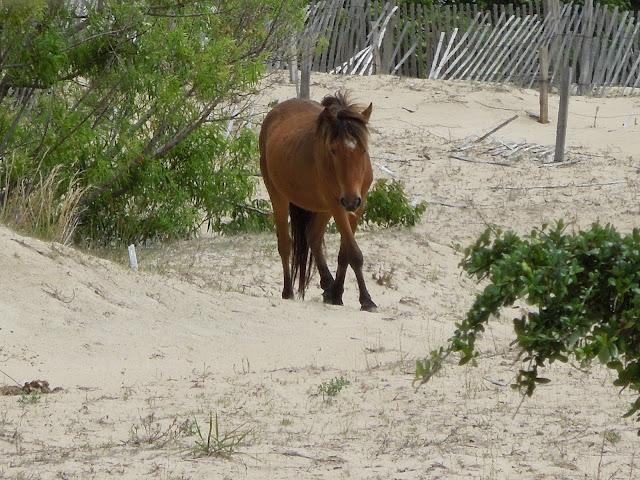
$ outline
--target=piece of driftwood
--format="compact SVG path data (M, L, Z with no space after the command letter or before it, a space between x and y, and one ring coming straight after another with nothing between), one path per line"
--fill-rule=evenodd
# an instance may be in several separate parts
M486 164L490 164L502 166L514 167L517 165L511 162L491 161L477 160L468 158L458 154L453 153L453 154L448 155L452 158L467 162L473 163Z
M414 159L409 159L399 158L384 156L375 156L373 155L369 157L372 159L376 159L388 161L392 162L403 163L414 161L416 160Z
M460 208L464 209L469 207L466 205L458 205L445 202L437 201L426 201L427 204L433 205L437 205L454 208Z
M579 159L574 159L562 162L544 163L539 167L556 167L570 165L578 163L584 160L584 158L577 158Z
M498 185L489 187L490 189L499 190L520 190L543 189L550 189L569 188L573 187L584 188L603 186L622 184L627 183L625 180L620 180L618 181L601 182L587 183L578 184L572 183L564 184L546 185L524 186L502 186Z

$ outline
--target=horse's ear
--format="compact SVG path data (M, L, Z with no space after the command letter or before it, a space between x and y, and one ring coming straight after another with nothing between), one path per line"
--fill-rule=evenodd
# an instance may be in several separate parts
M370 103L370 104L362 113L363 116L367 122L369 121L372 111L372 103Z
M329 125L333 124L336 120L337 119L336 115L327 108L325 108L320 115L320 120L322 121L326 121Z

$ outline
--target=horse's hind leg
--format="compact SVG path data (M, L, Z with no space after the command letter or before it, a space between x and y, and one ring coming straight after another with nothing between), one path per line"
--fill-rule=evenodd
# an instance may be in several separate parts
M275 199L273 195L271 197L278 244L278 250L282 261L284 284L282 294L282 298L286 299L290 299L294 298L294 294L291 274L290 259L292 247L292 242L290 237L288 224L289 212L289 202L285 199Z
M319 212L314 214L312 221L309 225L306 232L309 245L312 253L315 259L316 264L320 277L320 285L324 292L323 296L324 302L329 302L328 293L335 282L333 276L329 270L324 253L323 244L324 234L328 223L331 218L331 212Z

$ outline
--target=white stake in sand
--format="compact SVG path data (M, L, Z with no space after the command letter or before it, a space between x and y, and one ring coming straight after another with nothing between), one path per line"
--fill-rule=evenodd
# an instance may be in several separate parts
M132 244L128 246L128 250L130 262L130 267L133 269L138 269L137 257L136 256L135 246L136 245Z

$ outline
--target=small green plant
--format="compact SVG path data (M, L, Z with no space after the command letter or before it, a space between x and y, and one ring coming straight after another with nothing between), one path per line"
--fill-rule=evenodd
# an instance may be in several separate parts
M609 429L605 431L604 435L604 439L609 443L613 445L617 444L622 438L622 437L621 433L617 430L611 429Z
M370 224L376 224L385 227L389 227L398 225L413 226L419 221L422 215L426 210L426 204L423 202L419 203L414 206L409 202L404 191L401 183L395 180L389 181L383 179L377 181L375 185L368 194L363 215L363 222Z
M323 395L323 400L326 400L327 396L329 398L337 396L344 387L348 386L351 382L343 376L333 378L333 379L328 382L322 382L318 387L318 392Z
M25 393L23 392L18 400L18 404L19 403L22 405L32 405L36 404L40 402L41 398L40 394L34 391L29 393Z
M284 417L281 421L281 425L287 427L285 426L290 426L294 423L292 419L288 417Z
M190 420L188 419L186 420L180 424L180 430L183 435L188 436L192 436L196 434L197 432L197 422L194 420Z
M242 426L237 427L226 433L220 433L218 417L217 413L214 415L209 413L208 431L206 435L203 434L198 423L194 419L194 427L199 440L196 441L195 453L207 456L228 456L237 452L238 448L246 444L247 437L252 430L240 431Z
M516 338L513 343L519 346L523 367L518 372L513 387L530 397L538 385L551 381L539 375L540 368L555 361L568 362L570 355L583 366L595 359L617 373L613 385L640 393L640 229L635 229L624 237L611 226L592 225L591 229L568 235L561 220L552 229L546 225L523 238L510 231L503 233L500 229L488 228L473 245L465 249L461 266L469 274L488 282L445 347L432 351L428 359L416 361L416 383L422 384L440 369L445 358L452 353L460 355L459 364L475 364L478 353L475 343L492 315L497 315L502 307L513 305L519 299L535 308L513 321ZM636 415L640 421L640 394L631 405L625 416Z

